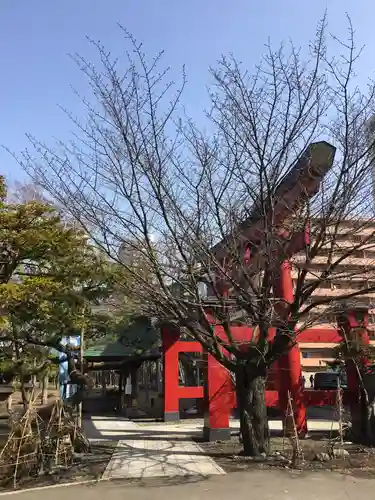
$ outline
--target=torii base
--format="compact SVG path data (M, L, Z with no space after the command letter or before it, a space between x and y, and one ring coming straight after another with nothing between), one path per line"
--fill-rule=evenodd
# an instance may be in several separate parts
M217 441L229 441L231 438L231 432L230 428L216 428L204 427L203 430L203 437L204 441L212 442Z
M164 422L174 422L178 423L180 420L180 413L179 411L177 412L164 412L164 419L163 417Z

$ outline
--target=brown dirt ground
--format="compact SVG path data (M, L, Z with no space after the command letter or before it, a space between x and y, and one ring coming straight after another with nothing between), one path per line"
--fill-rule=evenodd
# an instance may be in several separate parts
M37 477L26 477L19 480L16 489L21 489L48 486L64 483L70 483L84 481L96 480L100 479L105 470L107 465L111 458L117 441L110 442L92 443L92 448L91 453L81 456L77 455L72 464L65 468L58 469L52 474L44 474ZM6 409L5 403L0 403L0 451L7 441L9 433L9 428L8 424L9 414ZM50 407L56 399L55 391L50 391L47 405L43 406L37 404L36 408L41 411ZM13 480L2 484L0 482L0 492L10 491L14 491ZM21 399L16 396L13 400L12 411L22 411Z
M19 480L16 489L32 488L56 485L56 484L95 480L99 480L104 472L108 463L118 442L112 441L110 442L93 443L90 454L76 457L71 465L65 468L60 469L51 474L47 474L36 477L30 477ZM0 492L10 491L14 491L13 480L6 484L0 485Z
M324 462L315 460L317 453L327 452L330 446L330 438L327 434L315 433L310 437L300 442L303 452L303 460L300 460L296 468L305 471L333 471L353 475L358 477L375 478L375 449L349 443L344 443L344 449L350 453L348 458L337 458ZM280 455L290 460L292 456L292 446L287 438L279 437L271 437L272 459L256 461L240 456L242 446L238 437L232 437L232 441L222 442L199 442L200 447L217 462L227 473L231 472L255 469L291 469L290 463L280 462Z

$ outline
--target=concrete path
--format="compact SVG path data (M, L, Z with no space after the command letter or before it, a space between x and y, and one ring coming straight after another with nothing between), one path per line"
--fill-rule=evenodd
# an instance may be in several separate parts
M205 476L225 474L225 471L214 462L214 460L204 454L203 450L195 443L187 441L145 440L141 439L130 441L128 440L120 441L114 454L103 476L103 479L117 479L121 478L128 479L161 478L184 476Z
M92 417L90 421L85 421L85 430L89 439L98 440L123 440L150 439L163 439L168 440L191 439L195 437L203 436L203 421L191 422L170 423L154 422L139 425L124 418L98 417ZM338 429L338 422L330 420L308 420L308 428L310 432L319 431L329 431ZM282 431L282 424L281 420L271 420L269 423L271 431ZM239 432L239 424L238 420L230 420L230 426L233 432Z
M134 422L124 417L113 417L101 416L99 417L93 417L84 420L84 429L88 438L94 440L103 439L116 440L117 436L121 435L123 439L127 433L136 432L139 426Z
M142 425L142 428L150 432L164 432L170 435L184 435L199 436L203 435L203 422L191 423L185 423L183 420L179 423L153 423ZM308 428L309 432L338 430L339 426L338 422L330 420L307 420ZM271 431L282 431L283 428L281 420L269 420L269 426ZM233 432L239 432L240 425L238 420L230 420L230 427Z
M52 489L17 493L12 498L23 500L65 500L69 498L83 500L144 500L164 500L168 498L182 500L229 500L233 498L240 499L273 500L342 500L373 499L375 482L371 480L342 475L331 472L319 473L294 473L278 470L266 471L256 470L212 477L204 480L178 478L173 481L159 480L147 480L141 482L141 488L139 484L126 483L115 481L110 482L105 481L91 485L86 485L56 488Z
M196 476L200 477L204 476L225 474L224 470L215 463L213 459L205 455L202 449L191 440L191 434L185 431L178 433L168 431L164 427L160 428L145 426L139 426L134 422L125 419L97 417L85 422L85 430L89 439L119 440L117 447L103 475L103 479L137 479L161 477Z

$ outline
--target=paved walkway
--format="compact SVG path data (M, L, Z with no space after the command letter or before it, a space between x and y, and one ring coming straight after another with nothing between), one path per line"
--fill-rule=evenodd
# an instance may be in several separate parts
M194 422L190 421L186 422L182 420L180 423L174 423L154 422L137 424L124 418L110 417L91 417L93 419L85 421L85 430L88 437L94 440L112 440L137 439L141 439L149 436L153 439L191 439L194 437L199 437L203 435L203 421L199 421ZM308 427L309 431L329 431L338 429L338 422L330 420L321 420L308 420ZM271 431L282 431L282 424L281 420L271 420L269 424ZM233 432L239 432L239 424L238 420L230 420L230 426Z
M105 481L90 485L84 485L18 493L12 498L22 500L65 500L69 498L83 500L143 500L164 500L168 498L182 500L229 500L233 498L240 499L273 500L344 500L370 499L374 498L374 481L331 472L319 473L292 473L288 471L273 470L269 471L254 470L213 477L203 480L191 478L178 478L172 482L152 480L142 481L140 488L138 484L132 484L115 481Z
M191 434L185 429L184 433L177 433L173 430L153 426L139 426L134 422L124 419L117 419L98 417L85 422L86 435L92 439L113 439L120 440L103 476L103 479L126 479L163 478L183 476L194 476L201 477L205 476L225 474L224 470L215 463L213 459L205 455L202 449L191 440Z
M185 441L170 441L160 440L154 441L140 439L142 440L124 441L120 441L114 454L103 476L103 479L117 479L121 478L132 479L136 479L184 476L205 476L225 474L224 470L215 463L214 460L204 454L203 450L196 443Z

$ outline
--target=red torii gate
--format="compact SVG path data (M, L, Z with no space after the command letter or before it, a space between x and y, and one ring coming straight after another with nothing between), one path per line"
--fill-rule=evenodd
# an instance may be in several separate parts
M273 225L280 228L279 236L272 250L275 256L282 255L284 260L279 262L275 261L274 295L280 299L279 314L282 314L282 305L293 300L293 285L290 266L288 260L309 243L309 235L307 231L287 235L282 223L311 197L318 192L321 181L332 166L335 150L333 146L323 141L310 145L295 166L276 189L274 197L275 203L272 210ZM210 439L224 439L229 437L229 414L235 400L231 380L227 370L210 355L202 353L207 361L207 373L205 387L178 387L178 352L202 352L202 348L198 342L182 342L178 340L179 332L163 328L164 370L164 420L177 420L179 412L178 401L182 398L200 398L204 396L208 406L205 421L206 436ZM301 364L299 347L297 342L278 362L278 391L267 391L267 405L272 406L278 405L282 410L286 410L288 390L290 391L294 405L294 416L298 432L302 435L307 432L306 415L306 404L312 404L311 395L306 396L301 386ZM262 266L262 255L255 250L261 245L264 234L265 217L260 217L255 208L249 218L241 224L238 230L246 244L241 245L248 274L256 274ZM339 332L316 330L308 330L299 336L300 341L317 342L317 338L327 336L337 342L342 341ZM231 327L234 339L243 343L251 339L252 329L247 327ZM223 266L227 253L228 247L225 240L211 249L216 258ZM331 398L330 393L319 393L313 397L315 403L327 402ZM219 326L215 326L216 335L224 335ZM225 283L221 291L225 295L227 291ZM270 334L270 339L276 334L274 330ZM354 322L349 318L348 325Z
M271 210L270 200L266 200L262 207L269 208L269 213L272 220L272 227L278 228L278 235L271 250L275 266L273 270L273 285L274 297L280 298L280 303L275 305L280 318L284 320L285 303L292 303L294 299L293 284L289 259L304 248L310 243L310 237L307 229L291 234L283 226L285 221L318 192L321 182L332 166L336 149L325 141L311 144L301 156L294 167L276 188L273 198L273 205ZM281 408L286 411L288 397L290 391L294 404L294 417L298 432L301 436L307 432L306 411L303 401L301 383L302 378L299 345L295 344L285 355L281 356L278 362L278 394ZM241 242L238 243L239 251L243 250L244 264L249 275L259 273L265 256L257 251L264 239L267 214L263 217L259 215L258 203L254 203L254 208L247 220L235 230L241 234ZM223 265L228 252L227 240L224 240L214 247L212 251L218 261ZM222 292L225 296L228 291L223 285ZM230 234L227 239L232 242L233 238Z

